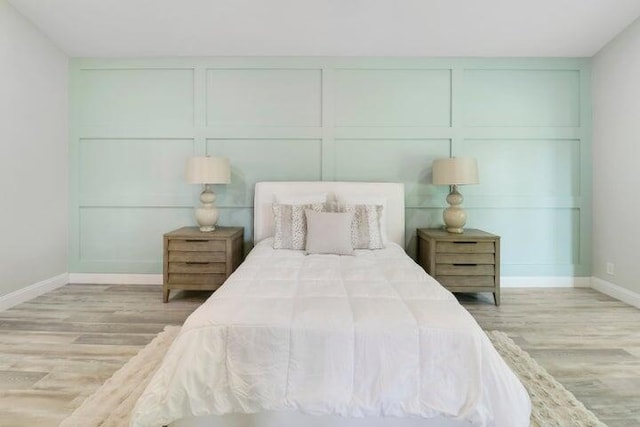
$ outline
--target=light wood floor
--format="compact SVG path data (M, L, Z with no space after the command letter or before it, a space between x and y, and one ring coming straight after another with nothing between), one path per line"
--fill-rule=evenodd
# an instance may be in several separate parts
M206 293L175 292L169 304L162 304L160 286L68 285L59 289L0 313L0 427L55 426L168 324L180 324L207 297ZM505 331L610 427L640 425L640 311L589 289L504 289L500 308L491 304L488 296L460 296L461 300L484 329Z

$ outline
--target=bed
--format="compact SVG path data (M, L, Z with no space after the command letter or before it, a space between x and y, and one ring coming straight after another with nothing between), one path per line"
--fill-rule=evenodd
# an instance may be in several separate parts
M530 399L520 382L503 361L477 323L455 298L404 253L404 190L401 183L265 182L256 184L254 203L254 248L236 272L210 298L189 317L133 411L131 425L137 427L169 425L176 427L357 427L450 427L473 426L516 427L529 425ZM304 250L274 249L274 201L300 200L318 193L326 197L328 205L339 200L373 200L383 205L380 210L384 249L356 249L352 255L306 254Z

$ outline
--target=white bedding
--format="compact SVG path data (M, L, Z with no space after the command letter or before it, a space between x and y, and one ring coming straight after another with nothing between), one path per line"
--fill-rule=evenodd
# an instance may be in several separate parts
M190 316L134 410L131 426L162 426L184 417L210 414L251 413L266 411L296 411L312 415L329 414L343 416L433 417L438 415L467 421L474 426L516 427L529 425L530 401L522 385L500 357L476 322L454 297L411 260L397 244L389 243L387 249L356 251L356 256L306 255L301 251L273 250L270 238L257 245L228 281Z

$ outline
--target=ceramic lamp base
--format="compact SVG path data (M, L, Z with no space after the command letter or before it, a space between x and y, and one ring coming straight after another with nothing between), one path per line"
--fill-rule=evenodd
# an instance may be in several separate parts
M205 187L200 195L201 206L195 209L194 215L197 223L198 223L200 231L205 232L210 232L215 230L215 225L217 222L219 215L218 209L216 208L214 204L216 197L209 185L205 185Z
M458 191L456 185L453 185L450 193L446 199L450 206L443 211L443 219L445 224L445 228L449 233L460 234L464 232L463 228L466 222L467 216L465 211L460 206L463 201L463 196Z

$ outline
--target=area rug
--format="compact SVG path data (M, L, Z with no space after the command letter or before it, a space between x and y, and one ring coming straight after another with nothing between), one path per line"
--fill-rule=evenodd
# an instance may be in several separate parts
M109 379L71 415L61 423L59 427L128 427L130 414L138 398L142 393L153 374L159 366L164 354L179 332L180 326L167 326L161 333ZM499 331L492 331L487 334L497 350L520 379L530 395L532 403L531 427L607 427L603 423L543 368L504 333Z
M130 414L137 400L158 368L167 350L181 329L179 326L166 326L153 340L116 372L93 394L89 397L67 418L58 427L125 427L129 425Z
M487 334L498 352L518 377L527 390L532 403L531 427L607 427L596 416L583 405L580 401L532 358L528 353L523 350L510 338L505 333L498 331L491 331Z

